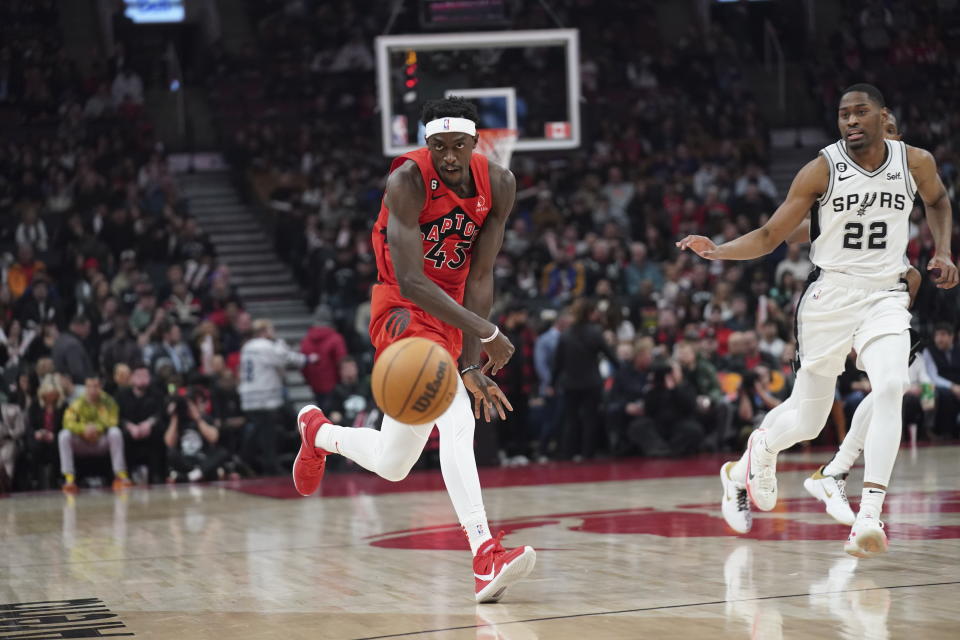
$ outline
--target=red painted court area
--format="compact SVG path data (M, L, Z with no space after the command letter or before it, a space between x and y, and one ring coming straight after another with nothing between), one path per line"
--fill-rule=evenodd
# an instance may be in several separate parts
M676 538L699 537L726 537L732 535L720 516L717 504L691 504L665 510L643 507L629 509L557 513L491 522L491 530L502 529L508 534L521 530L548 527L574 532L602 534L637 534ZM834 540L843 535L847 528L821 517L811 517L807 514L823 514L822 506L813 498L781 499L775 511L765 514L754 514L754 523L750 533L739 537L757 540ZM460 550L464 548L464 537L458 525L450 524L389 532L368 538L371 545L384 548ZM960 513L960 491L909 492L890 498L887 511L895 520L897 515L920 514ZM960 525L937 525L927 526L904 522L891 522L886 530L892 540L931 540L960 538ZM703 512L711 509L715 514Z

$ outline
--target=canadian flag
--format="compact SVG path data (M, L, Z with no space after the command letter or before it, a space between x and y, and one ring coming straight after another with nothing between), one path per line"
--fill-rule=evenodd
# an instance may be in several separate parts
M545 137L548 139L569 139L571 136L571 126L569 122L565 121L560 121L556 122L547 122L545 125Z

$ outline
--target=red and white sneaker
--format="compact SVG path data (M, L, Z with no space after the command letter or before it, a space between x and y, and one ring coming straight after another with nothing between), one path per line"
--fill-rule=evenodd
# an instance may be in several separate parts
M536 553L532 547L525 546L507 550L500 544L505 532L501 531L497 536L483 543L474 558L473 565L475 580L475 595L477 603L491 603L499 601L508 587L529 575L533 569L536 561Z
M316 405L306 405L299 412L297 418L298 427L301 437L301 446L294 463L292 472L293 480L296 490L303 496L312 495L320 485L324 473L326 456L331 453L315 446L316 433L325 424L332 423Z

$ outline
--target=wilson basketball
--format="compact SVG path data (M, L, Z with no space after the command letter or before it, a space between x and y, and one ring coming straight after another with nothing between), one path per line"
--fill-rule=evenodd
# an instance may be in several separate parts
M457 387L457 375L456 364L447 350L438 344L425 338L413 337L400 340L386 348L377 360L373 368L371 385L375 401L385 414L403 423L412 425L430 423L445 412L453 401Z

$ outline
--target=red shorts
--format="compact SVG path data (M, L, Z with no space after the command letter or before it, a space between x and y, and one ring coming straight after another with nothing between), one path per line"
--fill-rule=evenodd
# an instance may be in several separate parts
M401 339L412 337L424 337L443 346L451 355L456 363L462 350L462 331L430 315L400 295L399 288L394 285L378 284L373 287L371 298L371 318L369 328L371 341L376 350L375 359L388 346Z

